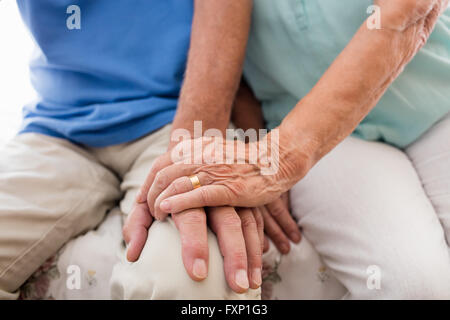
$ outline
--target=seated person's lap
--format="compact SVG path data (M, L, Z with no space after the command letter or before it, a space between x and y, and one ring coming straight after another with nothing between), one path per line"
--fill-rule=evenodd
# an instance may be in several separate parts
M450 297L450 258L442 224L448 229L448 217L450 209L450 180L447 168L450 164L450 155L447 142L450 121L447 117L407 151L411 159L402 151L381 143L365 141L349 137L315 166L291 191L293 213L297 217L305 235L313 244L326 264L349 291L348 298L441 298ZM366 284L372 270L380 271L381 288L377 290ZM420 162L419 175L416 171L416 158ZM442 199L434 208L436 198ZM432 187L431 198L426 192ZM438 218L444 218L443 224ZM425 181L425 191L422 185Z
M120 196L117 178L80 148L66 141L37 134L22 134L3 146L0 162L0 299L16 298L18 294L16 290L46 259L57 251L66 241L80 233L95 227L103 218L107 210L113 206L116 199Z

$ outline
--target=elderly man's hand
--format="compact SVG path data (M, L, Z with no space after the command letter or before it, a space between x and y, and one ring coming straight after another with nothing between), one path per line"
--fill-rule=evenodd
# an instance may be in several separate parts
M235 210L231 207L208 208L207 216L203 209L189 209L177 214L173 214L172 217L180 233L182 245L182 257L185 268L192 279L199 282L208 276L208 260L207 221L217 236L221 252L224 257L224 269L227 282L232 290L238 293L244 293L249 287L255 289L261 286L262 280L261 274L264 237L263 228L263 219L259 211L245 208ZM124 239L128 245L127 252L127 259L132 262L137 260L146 242L148 230L153 220L151 216L146 203L138 203L134 207L125 224L123 231Z
M290 241L298 244L301 240L301 234L297 224L290 213L289 198L289 191L280 198L264 206L258 208L263 216L264 224L264 230L266 235L275 245L282 254L287 254L290 250ZM268 241L265 241L264 245L265 245L263 252L268 251Z

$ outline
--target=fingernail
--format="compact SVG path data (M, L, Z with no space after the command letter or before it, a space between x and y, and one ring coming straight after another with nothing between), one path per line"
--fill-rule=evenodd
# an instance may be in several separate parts
M170 211L170 205L169 201L165 200L163 201L162 201L160 205L160 209L166 212L169 211Z
M126 243L126 260L129 262L134 262L132 258L131 260L130 254L130 250L129 250L131 242L130 241L127 245Z
M301 239L300 234L295 232L292 232L290 235L292 241L295 241L293 242L298 243Z
M281 253L284 253L285 254L289 252L289 246L286 244L281 244L280 247Z
M262 282L261 269L259 268L254 268L252 272L252 280L256 286L257 284L258 288L260 286Z
M242 269L241 269L237 271L235 275L235 281L238 286L243 289L247 290L249 287L248 277L247 274L246 270Z
M196 259L194 260L193 269L193 273L197 278L204 279L207 277L207 269L205 260L201 259Z

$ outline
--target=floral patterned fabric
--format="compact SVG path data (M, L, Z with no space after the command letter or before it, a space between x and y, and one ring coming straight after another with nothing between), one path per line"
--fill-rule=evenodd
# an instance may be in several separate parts
M48 259L28 280L21 288L20 293L19 300L40 300L44 299L48 300L52 300L55 298L48 294L49 290L50 282L59 280L61 276L59 271L57 268L57 260L60 254L56 254L56 255Z
M113 266L117 260L117 253L122 245L121 228L122 223L120 210L115 208L107 217L99 228L70 241L57 254L46 261L28 280L21 288L20 299L32 300L41 299L109 299L109 281ZM271 242L269 252L264 254L263 273L262 300L279 299L341 299L347 292L330 271L323 264L320 258L307 239L303 238L300 244L291 246L291 252L287 255L281 255ZM82 275L80 288L71 290L67 284L70 275L68 267L76 265L82 271Z

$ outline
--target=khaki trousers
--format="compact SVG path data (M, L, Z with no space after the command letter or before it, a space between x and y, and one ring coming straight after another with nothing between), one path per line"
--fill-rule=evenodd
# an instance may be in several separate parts
M98 226L107 212L119 203L124 216L130 212L136 193L143 182L154 160L166 151L170 137L170 124L158 131L136 141L120 145L103 148L83 148L64 140L37 134L23 134L16 137L0 149L0 299L14 299L18 297L18 289L35 270L48 258L54 254L70 239ZM141 259L135 264L120 263L123 272L121 279L137 277L133 272L142 269L142 263L147 263L146 272L152 273L156 277L141 285L149 292L144 296L126 288L134 288L132 280L113 285L112 295L117 298L143 298L166 299L211 298L223 299L250 298L250 294L238 295L231 292L226 283L223 273L223 264L215 236L210 232L210 273L207 281L196 283L187 276L181 258L181 248L178 232L170 220L156 223L151 228L149 239L153 245L145 248L145 259ZM174 274L173 279L178 279L171 288L163 284L165 278L173 276L166 271ZM165 262L170 262L170 267L166 268ZM161 269L165 274L158 273Z

